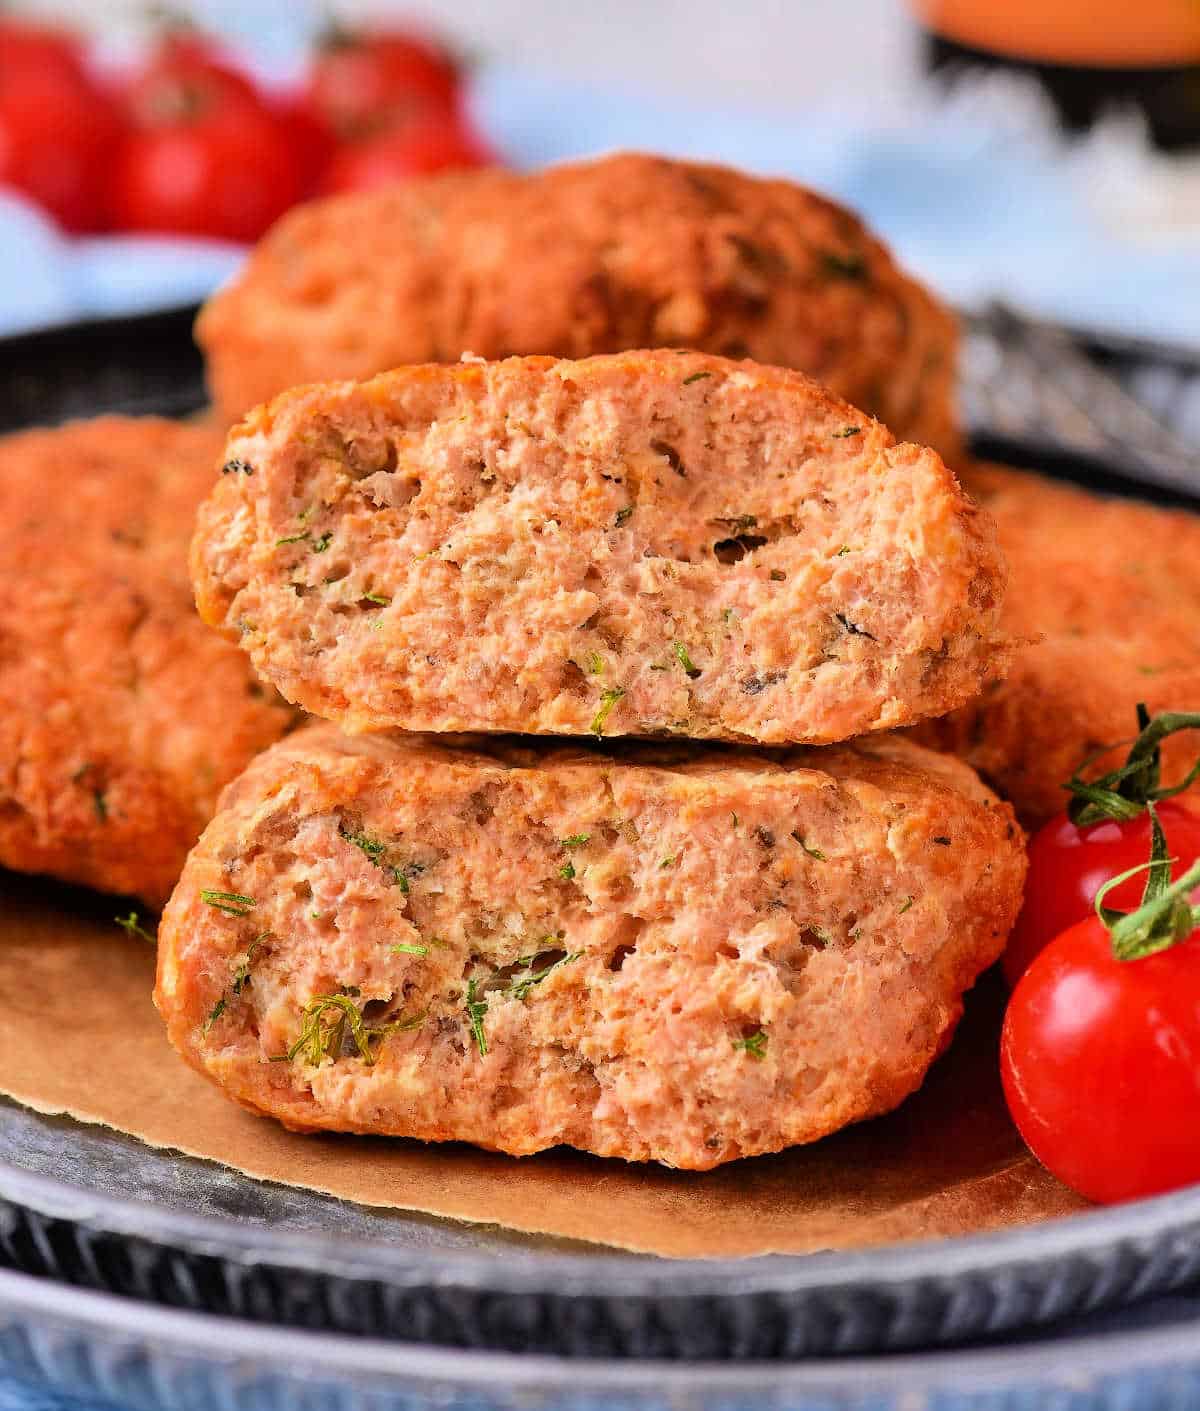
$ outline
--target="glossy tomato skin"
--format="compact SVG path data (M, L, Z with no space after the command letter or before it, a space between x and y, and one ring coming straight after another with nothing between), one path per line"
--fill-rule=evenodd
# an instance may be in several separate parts
M419 36L397 32L366 32L336 36L322 48L312 66L307 94L314 109L335 133L342 137L355 137L378 131L429 110L451 111L456 105L459 77L456 65L443 51Z
M334 156L337 144L332 132L320 116L304 98L290 97L281 101L276 110L300 166L306 196L314 191Z
M377 137L343 145L326 170L319 189L326 194L373 189L449 169L470 169L492 164L494 156L484 143L461 121L452 118L406 125Z
M250 79L222 59L218 52L201 38L188 35L168 36L149 58L120 88L120 99L129 121L136 126L149 127L180 119L221 106L240 105L261 109L266 106Z
M79 42L71 32L52 26L9 19L0 20L0 77L37 75L46 78L57 78L67 83L89 84Z
M1200 931L1166 951L1131 962L1113 959L1109 934L1098 918L1087 919L1061 934L1034 960L1010 997L1001 1037L1001 1075L1010 1112L1027 1145L1053 1174L1089 1199L1105 1203L1150 1196L1200 1181Z
M177 232L241 242L255 241L287 209L304 195L303 168L284 126L269 112L232 104L196 118L147 128L133 135L123 147L112 181L114 213L122 229L152 232Z
M106 97L83 82L41 70L0 74L0 185L11 187L38 203L66 230L75 234L104 229L108 215L107 181L121 133L120 125Z
M1010 987L1015 985L1036 955L1058 934L1093 913L1095 897L1101 886L1114 876L1148 861L1150 854L1150 815L1144 812L1127 822L1107 820L1078 829L1063 812L1034 833L1029 842L1029 870L1023 907L1001 962ZM1200 816L1169 800L1155 806L1167 840L1169 856L1176 859L1171 874L1178 877L1200 854ZM1132 911L1139 905L1146 878L1143 872L1109 893L1106 904L1123 911Z

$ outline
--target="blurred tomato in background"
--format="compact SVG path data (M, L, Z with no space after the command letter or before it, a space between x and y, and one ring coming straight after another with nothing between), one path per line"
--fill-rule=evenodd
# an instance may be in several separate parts
M252 243L293 204L315 193L363 189L455 167L475 167L495 160L462 107L460 65L435 41L400 27L332 31L316 46L301 82L285 92L265 88L204 34L189 28L168 28L135 66L102 81L91 71L83 44L69 30L0 18L0 182L33 199L70 234L108 230L178 234Z
M8 20L0 22L0 184L15 188L41 205L70 233L101 230L107 219L106 184L109 166L122 134L117 108L87 72L79 45L67 31Z

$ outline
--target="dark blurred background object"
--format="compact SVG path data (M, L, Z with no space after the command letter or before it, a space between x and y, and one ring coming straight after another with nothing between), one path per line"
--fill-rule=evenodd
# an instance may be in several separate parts
M924 29L926 63L932 73L956 76L989 69L1032 76L1052 99L1066 129L1083 132L1115 108L1140 112L1154 141L1166 151L1200 146L1200 5L1191 0L1002 0L914 0Z

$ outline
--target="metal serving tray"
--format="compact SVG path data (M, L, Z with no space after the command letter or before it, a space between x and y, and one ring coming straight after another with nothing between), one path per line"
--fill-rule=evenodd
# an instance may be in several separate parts
M619 1362L457 1351L258 1326L234 1320L156 1308L0 1272L0 1372L69 1392L102 1397L126 1411L430 1411L740 1411L1115 1411L1191 1411L1200 1401L1200 1331L1192 1307L1182 1304L1150 1331L1100 1329L1086 1337L1007 1349L792 1364Z

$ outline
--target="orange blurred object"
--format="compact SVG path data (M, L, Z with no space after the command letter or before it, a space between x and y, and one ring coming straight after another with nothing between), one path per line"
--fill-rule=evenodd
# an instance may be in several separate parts
M1036 63L1121 68L1150 68L1200 63L1200 0L1040 0L913 0L913 7L922 22L939 36L969 47Z

